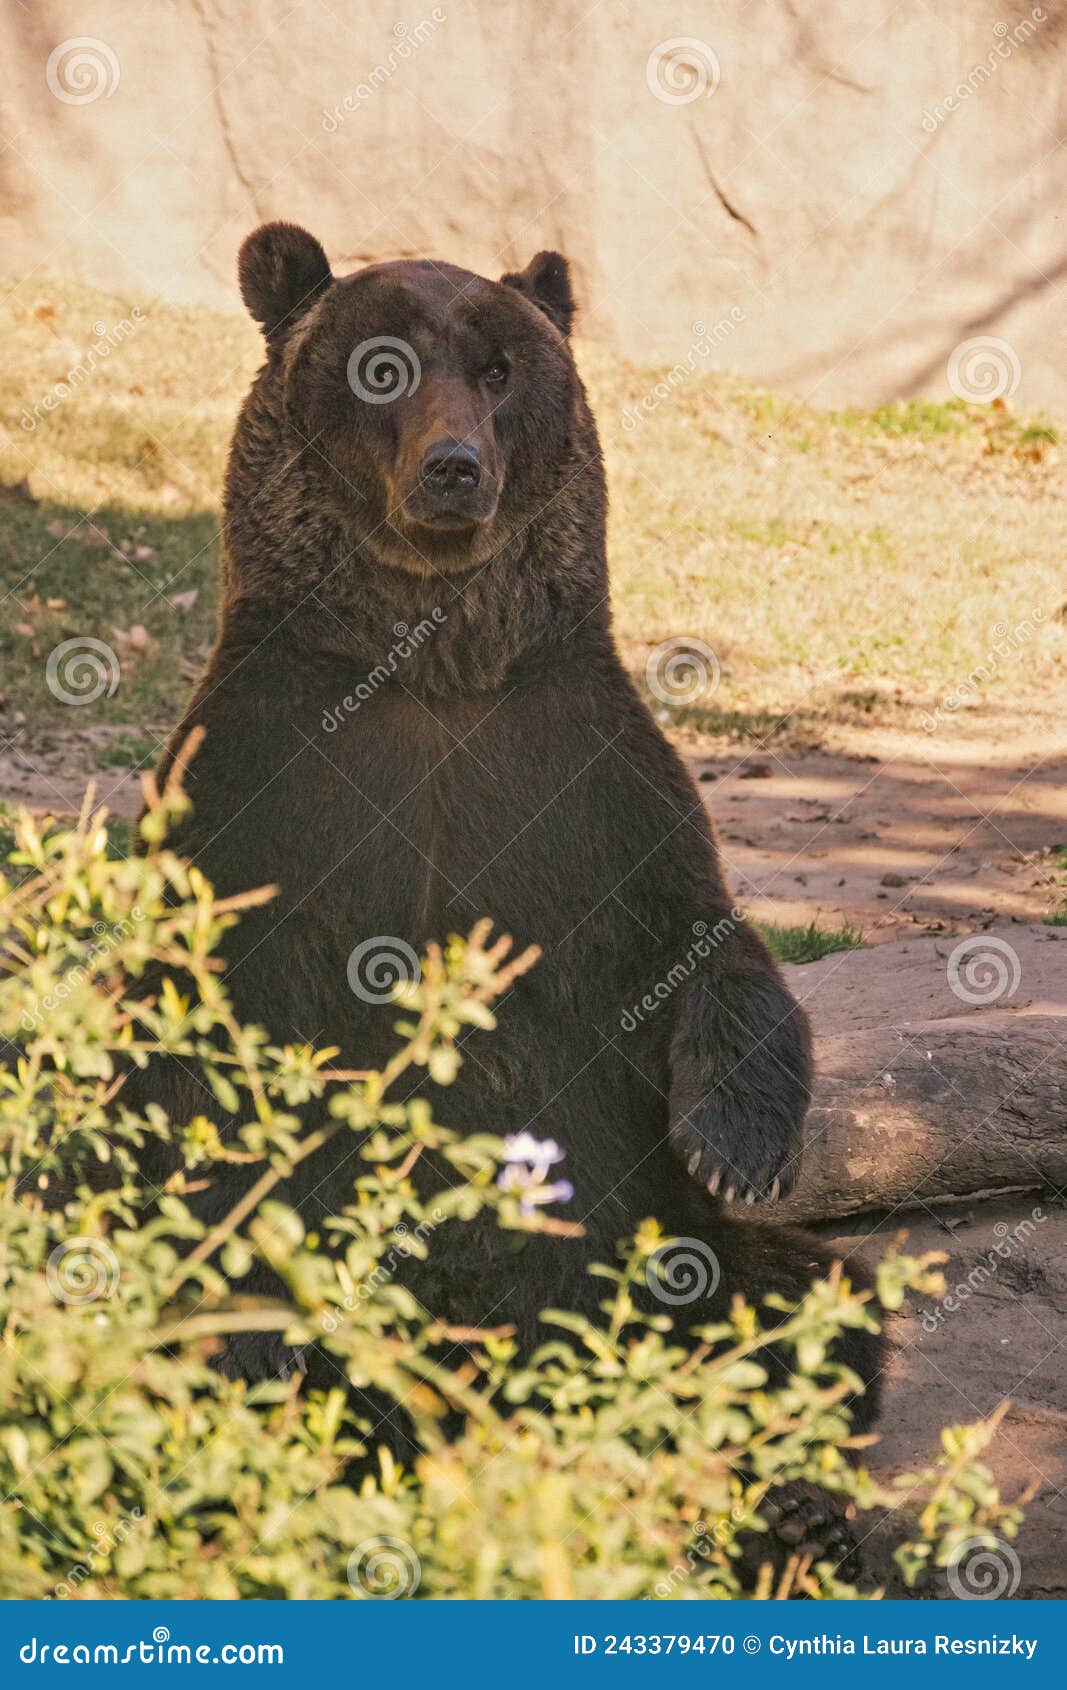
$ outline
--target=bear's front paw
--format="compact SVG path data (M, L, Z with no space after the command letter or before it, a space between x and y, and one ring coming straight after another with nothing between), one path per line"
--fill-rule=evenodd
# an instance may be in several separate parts
M691 1178L712 1194L727 1202L772 1203L788 1195L794 1186L799 1169L800 1136L783 1122L757 1118L735 1119L730 1108L714 1093L671 1122L670 1143L684 1163Z
M809 1037L803 1014L772 971L752 971L719 977L714 988L691 989L678 1005L671 1049L670 1139L693 1179L725 1201L772 1202L787 1195L796 1181L803 1138L802 1129L810 1095Z

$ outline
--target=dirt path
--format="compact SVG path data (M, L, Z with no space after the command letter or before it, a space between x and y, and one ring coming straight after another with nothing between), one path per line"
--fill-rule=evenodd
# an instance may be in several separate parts
M88 782L93 782L96 805L105 806L110 814L130 819L138 813L142 800L139 772L126 767L99 767L99 760L122 735L125 730L75 729L66 733L32 732L16 722L0 738L0 800L12 807L24 806L37 813L65 816L78 814ZM162 749L168 729L161 726L140 731L138 737ZM146 770L154 759L155 751L144 763Z
M1032 735L1028 742L1013 738L1008 756L988 734L946 744L916 734L869 732L865 742L877 742L881 756L825 751L726 753L694 765L720 838L731 888L749 911L760 919L791 925L817 918L821 925L840 925L846 918L862 929L866 943L878 943L920 932L967 931L1004 921L1038 922L1067 899L1067 884L1050 851L1067 843L1067 746L1051 732Z

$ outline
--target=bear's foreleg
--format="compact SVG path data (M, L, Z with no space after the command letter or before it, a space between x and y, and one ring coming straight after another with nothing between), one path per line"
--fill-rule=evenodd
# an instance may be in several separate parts
M802 1140L802 1125L810 1098L811 1070L810 1036L803 1012L789 993L756 935L743 926L714 949L704 965L674 996L670 1054L670 1140L692 1178L715 1196L752 1203L786 1195L796 1181Z

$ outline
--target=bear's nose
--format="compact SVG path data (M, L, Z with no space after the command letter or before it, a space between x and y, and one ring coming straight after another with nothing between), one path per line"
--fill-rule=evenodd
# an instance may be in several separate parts
M424 455L421 474L424 481L432 490L446 495L471 492L478 487L481 479L481 465L477 452L469 446L449 440L440 440L429 447Z

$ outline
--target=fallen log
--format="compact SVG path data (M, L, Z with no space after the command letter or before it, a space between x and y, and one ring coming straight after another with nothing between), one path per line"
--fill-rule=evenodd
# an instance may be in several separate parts
M976 998L973 977L961 996L952 958L964 941L920 941L859 951L788 971L792 988L805 1003L815 1030L816 1086L806 1130L806 1149L796 1190L773 1211L782 1218L812 1221L1012 1190L1067 1186L1067 950L1060 929L1013 929L1008 938L975 934L967 943L1003 960L1010 945L1006 972L989 1008ZM918 1019L901 1016L909 1006Z

